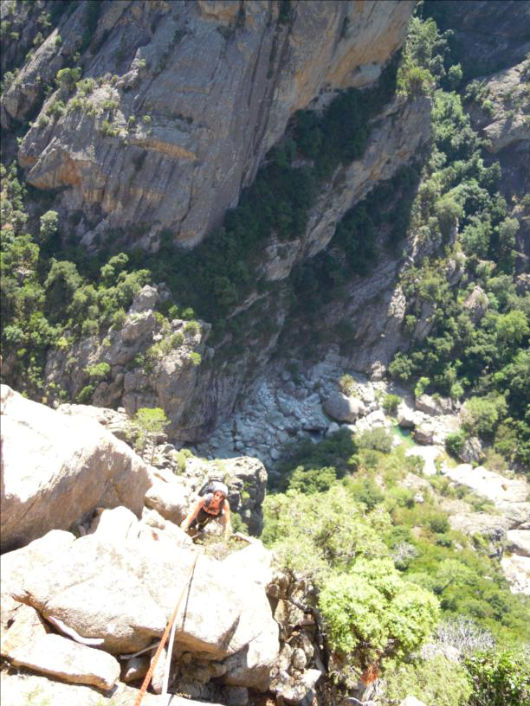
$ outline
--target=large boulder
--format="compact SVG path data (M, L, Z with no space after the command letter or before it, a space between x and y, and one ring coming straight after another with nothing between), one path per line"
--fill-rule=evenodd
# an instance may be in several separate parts
M0 674L2 701L11 706L26 706L30 704L50 704L54 706L64 706L68 705L83 706L114 706L118 704L134 704L139 694L139 690L121 683L116 686L112 692L102 693L86 685L64 683L60 681L32 674L13 672L2 670ZM142 699L142 706L168 706L168 697L157 695L147 692ZM170 706L204 706L204 702L185 698L177 695L171 695ZM210 702L209 706L221 706Z
M454 468L446 465L442 468L442 472L454 481L471 489L478 494L490 500L508 521L508 529L528 529L530 524L530 485L524 477L507 478L497 473L488 470L482 467L473 468L470 464L460 464Z
M326 414L333 419L339 422L353 423L360 417L367 413L364 403L358 398L348 396L341 392L337 392L329 396L324 402L323 407Z
M2 636L4 636L8 625L13 622L16 613L21 604L12 597L17 590L21 590L24 582L25 575L32 566L45 566L59 556L73 543L75 538L73 534L60 530L52 530L43 537L36 540L21 549L3 554L0 558L1 575L2 579L0 583L1 592L0 596L1 620Z
M155 510L164 518L178 525L187 516L190 506L190 493L184 480L174 476L168 472L164 473L158 471L153 479L153 483L147 492L145 498L145 503L147 507Z
M265 496L268 475L264 465L259 459L247 456L223 460L223 467L229 479L230 501L233 510L239 513L247 525L250 533L254 535L259 535L263 527L263 519L262 506Z
M508 531L507 535L508 549L514 553L523 556L530 557L530 530L526 529L524 530L512 530Z
M150 485L149 468L128 446L95 422L64 414L27 399L3 384L1 390L2 488L1 543L2 551L23 545L53 529L68 529L83 516L99 506L107 507L126 506L139 516L142 510L144 495Z
M41 566L26 566L25 575L16 582L13 591L16 599L32 607L54 624L58 621L84 640L102 639L101 649L114 654L130 654L147 647L162 635L167 622L179 600L173 657L177 660L186 653L197 659L219 662L228 659L222 670L228 684L266 690L270 668L277 656L279 648L278 627L273 618L265 589L272 576L270 553L256 540L246 548L230 556L222 563L186 545L176 543L173 536L146 526L123 507L103 512L94 533L77 539ZM188 541L184 532L175 526L174 531Z
M71 683L91 685L108 692L116 683L120 675L120 666L118 661L108 653L76 642L56 634L43 634L37 640L21 645L9 653L10 660L13 665L26 667L31 669Z

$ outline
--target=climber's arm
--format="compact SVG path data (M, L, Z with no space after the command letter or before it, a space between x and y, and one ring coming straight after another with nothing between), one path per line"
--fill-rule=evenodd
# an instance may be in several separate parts
M188 515L183 521L180 526L184 531L187 531L193 521L197 516L205 501L201 498L197 502L190 513Z
M223 512L220 520L223 525L224 531L224 536L227 537L232 533L231 518L231 512L229 503L226 498L223 503Z

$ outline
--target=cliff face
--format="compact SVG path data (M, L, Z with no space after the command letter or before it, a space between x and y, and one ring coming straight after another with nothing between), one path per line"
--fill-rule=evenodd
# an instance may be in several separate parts
M168 231L175 242L191 247L222 220L226 208L236 204L242 188L251 183L266 152L282 136L290 116L316 99L322 104L337 89L368 86L378 78L382 67L401 44L414 2L294 2L281 4L264 0L243 3L203 0L196 2L101 2L96 23L88 17L85 3L66 16L40 46L6 92L3 104L4 125L36 113L46 84L52 84L59 69L79 66L91 88L63 80L62 86L48 97L21 145L19 159L31 184L39 189L64 189L61 200L65 215L77 212L76 236L86 245L107 237L110 229L125 245L157 250L159 232ZM86 37L87 22L95 24L92 37Z
M236 355L228 355L209 346L207 323L195 331L188 331L185 322L173 320L170 332L164 332L157 323L153 309L158 295L146 286L132 307L121 330L83 340L67 351L56 349L47 356L46 379L62 386L74 400L89 380L86 370L102 361L110 365L109 379L98 383L92 401L103 406L121 406L132 415L142 406L162 406L172 423L168 430L171 436L182 441L196 441L204 438L229 415L246 384L264 370L278 346L280 333L293 326L290 317L292 268L324 250L332 238L337 223L348 209L363 198L376 182L392 177L399 167L411 161L430 134L430 102L422 97L410 102L397 97L384 110L372 132L363 157L337 170L310 211L307 227L300 237L285 241L270 240L261 254L261 269L271 289L259 294L255 290L242 305L249 319L249 330L246 334L247 345ZM327 314L324 321L312 322L317 328L326 329L331 342L333 327L346 315L357 322L358 333L353 366L370 373L374 359L387 364L400 342L398 331L404 312L398 291L393 291L401 257L385 256L369 278L357 277L351 285L351 296ZM152 345L175 336L184 333L181 342L149 365L138 363L139 359L151 359ZM275 324L266 333L259 332L262 317L269 317ZM192 351L198 352L204 362L199 368L192 364ZM387 316L382 316L382 300L387 303ZM292 351L297 341L287 343L287 349ZM74 369L69 363L76 360Z

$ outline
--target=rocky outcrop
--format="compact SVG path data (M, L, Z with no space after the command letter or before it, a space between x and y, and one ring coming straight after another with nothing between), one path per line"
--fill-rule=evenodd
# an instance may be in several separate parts
M510 479L481 467L474 468L468 464L461 464L455 467L444 466L443 473L452 480L468 487L479 495L484 497L491 501L510 523L510 529L528 529L530 524L530 487L527 481L522 477Z
M503 177L500 189L508 202L515 204L510 215L519 221L519 228L515 238L519 261L518 272L527 272L530 255L530 232L528 224L528 209L523 200L529 189L528 156L530 145L530 99L527 88L530 75L530 60L526 59L489 77L482 77L472 93L475 99L468 106L473 125L485 139L485 146L501 164ZM522 5L516 10L521 13Z
M12 704L28 704L37 697L41 703L56 704L74 704L78 706L113 706L117 704L133 704L138 696L138 690L119 681L112 691L103 693L92 688L78 684L69 684L56 680L51 680L39 675L13 669L0 671L0 686L2 695L6 702ZM167 706L169 697L147 692L142 699L142 706ZM171 706L203 706L204 702L171 694ZM219 703L210 702L210 706L223 706Z
M94 510L97 506L110 507L124 505L139 515L143 506L144 495L150 484L148 467L125 443L118 440L96 423L61 414L41 404L30 401L6 386L1 387L2 480L2 514L1 525L3 550L24 544L52 529L69 529L75 521Z
M501 565L504 573L507 579L510 583L512 592L517 593L523 593L530 596L530 557L514 554L505 556L501 559Z
M466 76L482 76L519 63L526 55L530 47L528 39L528 24L530 17L530 10L527 4L514 0L470 0L459 6L451 0L438 0L429 4L428 11L436 20L440 30L452 29L451 43L456 59L462 63Z
M180 692L212 701L238 697L248 703L248 690L291 693L290 703L300 703L311 693L322 672L314 667L316 649L308 635L300 635L300 612L288 600L295 587L272 571L272 555L256 540L241 543L226 556L216 556L196 545L177 527L155 530L124 507L104 511L86 535L77 539L69 533L54 531L24 548L2 555L2 593L10 599L2 605L2 654L11 663L62 681L91 685L105 692L123 690L117 679L136 668L136 679L140 679L180 595L184 597L177 615L173 652L162 654L162 670L167 659L171 662L171 674ZM282 652L278 625L284 622L287 633L290 622L297 628ZM290 653L287 668L292 677L283 676L281 688L277 679L286 658L285 649ZM133 652L150 647L143 671ZM305 583L296 588L297 602L304 599ZM155 671L152 688L157 692L161 684ZM270 590L275 608L273 612L267 594Z
M103 6L91 43L82 56L83 75L97 80L98 88L75 104L72 95L52 95L40 114L53 113L53 103L62 100L67 108L58 120L39 119L26 136L20 152L20 162L28 171L28 181L39 189L66 188L62 202L67 211L82 210L84 218L76 231L86 245L109 229L120 228L127 242L155 248L160 230L169 230L175 241L187 246L197 243L207 231L220 223L227 207L236 203L242 188L251 182L266 152L282 136L290 116L325 91L330 97L335 89L369 85L377 79L384 64L401 44L414 1L398 2L292 2L288 5L270 2L193 2L176 4L163 2L115 3ZM72 48L57 48L55 31L49 36L9 88L3 105L9 116L21 120L43 95L26 93L32 75L42 74L48 84L66 63ZM80 6L56 30L77 47L87 20Z
M480 107L475 106L471 113L477 126L482 132L486 140L486 146L491 152L496 153L515 143L522 142L527 144L530 140L530 102L526 88L530 71L530 61L526 60L488 78L481 89L484 97Z
M80 341L67 350L53 349L48 356L46 368L46 379L67 391L70 399L76 399L82 390L90 386L92 402L105 407L120 406L131 416L141 407L162 407L170 422L167 432L173 436L180 427L185 426L188 412L195 402L199 367L203 356L207 355L206 344L210 326L202 322L175 320L161 323L154 310L159 297L157 289L146 284L135 298L121 327L111 329L105 336L93 336ZM103 362L109 371L101 378L93 378L90 371Z

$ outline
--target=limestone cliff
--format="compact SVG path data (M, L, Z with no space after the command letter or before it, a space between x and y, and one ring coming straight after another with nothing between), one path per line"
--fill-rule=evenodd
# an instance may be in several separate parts
M266 152L281 137L292 114L319 98L321 103L337 89L368 86L379 77L382 67L401 44L414 2L302 2L280 3L262 0L241 3L207 0L196 2L125 2L100 2L96 23L84 3L63 17L9 86L3 101L4 125L39 113L21 145L19 158L30 184L42 190L61 189L64 215L77 212L76 234L86 246L118 236L125 245L156 249L160 232L169 232L174 241L190 247L221 221L227 207L236 205L242 188L251 183ZM81 68L84 81L68 81L68 74L38 112L46 84L52 86L58 70ZM93 35L86 37L88 22L94 25Z

